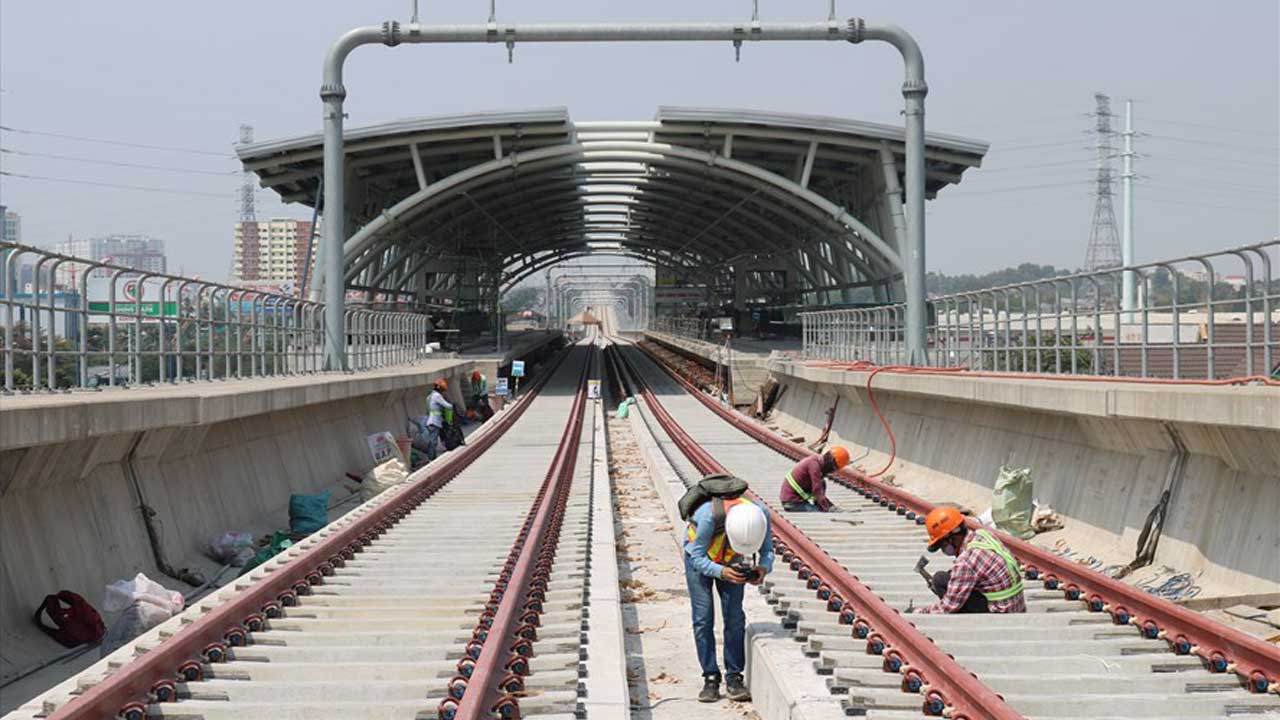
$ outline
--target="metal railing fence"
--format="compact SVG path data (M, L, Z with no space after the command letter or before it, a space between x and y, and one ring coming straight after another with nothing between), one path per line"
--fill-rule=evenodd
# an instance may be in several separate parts
M651 327L653 331L687 339L709 342L714 342L714 323L712 319L693 317L662 316L654 318Z
M929 366L989 371L1210 380L1276 374L1280 360L1280 281L1273 266L1280 260L1280 239L1268 242L1177 259L1076 274L936 297L930 299ZM905 305L802 312L802 357L845 362L867 361L880 365L905 363ZM1132 310L1121 307L1123 281L1132 272L1138 289L1138 301Z
M199 279L146 271L65 255L14 243L0 243L0 318L4 326L3 360L5 392L124 386L317 373L324 369L325 320L322 303ZM413 312L349 308L344 317L349 369L362 370L414 362L424 357L432 328L426 316ZM30 266L29 278L19 278L19 267Z

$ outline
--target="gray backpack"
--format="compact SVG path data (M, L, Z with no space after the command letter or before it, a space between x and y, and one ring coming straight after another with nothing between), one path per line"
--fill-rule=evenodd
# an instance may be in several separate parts
M696 510L710 500L713 504L713 520L716 534L723 532L726 513L723 500L739 498L748 488L748 484L740 478L726 474L716 474L707 476L688 489L677 503L682 520L689 521Z

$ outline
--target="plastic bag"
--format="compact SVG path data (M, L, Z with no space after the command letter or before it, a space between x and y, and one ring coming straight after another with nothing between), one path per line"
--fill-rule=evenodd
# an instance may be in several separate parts
M249 562L247 562L241 571L242 576L286 549L292 546L292 542L286 532L276 530L266 541L264 546L257 550Z
M365 475L360 487L361 501L367 501L383 492L404 482L408 476L399 460L393 458L373 468Z
M1030 468L1013 468L1002 466L994 488L991 512L993 520L998 528L1019 539L1031 538L1035 533L1032 523L1032 515L1034 510L1033 485Z
M309 534L318 530L328 524L328 503L331 493L330 489L314 495L293 494L290 498L289 508L290 528L293 533Z
M619 419L626 419L629 415L630 406L635 402L634 398L628 397L620 403L616 411L615 416Z
M134 602L124 609L122 615L111 624L104 636L100 650L101 659L158 625L172 617L171 613L157 605L140 600Z
M208 553L216 561L238 567L242 566L255 555L255 551L253 547L254 541L252 533L230 532L225 532L211 540L208 547Z
M185 605L183 595L179 592L170 590L149 578L144 573L138 573L133 580L121 580L107 585L102 606L106 613L116 613L124 610L136 602L143 602L154 605L168 612L169 616L181 612Z

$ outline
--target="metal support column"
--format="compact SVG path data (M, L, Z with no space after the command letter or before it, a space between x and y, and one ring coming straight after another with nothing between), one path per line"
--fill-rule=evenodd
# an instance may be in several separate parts
M905 77L902 89L905 100L906 132L906 174L905 181L908 241L902 253L907 312L905 317L907 360L917 365L926 363L927 338L925 294L924 169L924 99L927 92L922 54L913 37L895 25L870 24L857 17L842 25L832 17L823 22L762 24L757 21L733 23L499 25L496 20L483 24L426 27L415 22L402 29L398 21L354 29L339 37L326 56L321 97L324 103L324 165L326 218L323 231L326 313L326 364L333 369L345 368L345 342L343 328L345 213L343 193L344 153L342 129L345 92L342 79L346 57L358 46L369 44L431 43L436 44L473 43L504 44L509 54L517 43L699 41L731 42L738 49L744 44L771 41L845 41L857 44L867 40L887 42L897 48L904 59Z

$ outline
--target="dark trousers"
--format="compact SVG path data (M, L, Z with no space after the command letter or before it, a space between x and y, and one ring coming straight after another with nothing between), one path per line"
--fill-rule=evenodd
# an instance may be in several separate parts
M962 613L989 613L988 603L985 597L975 588L971 593L965 603L957 612ZM950 580L950 571L940 571L933 574L932 586L931 588L935 595L940 599L944 597Z
M783 503L783 509L787 512L824 512L824 510L813 503L805 502L801 502L797 503Z

